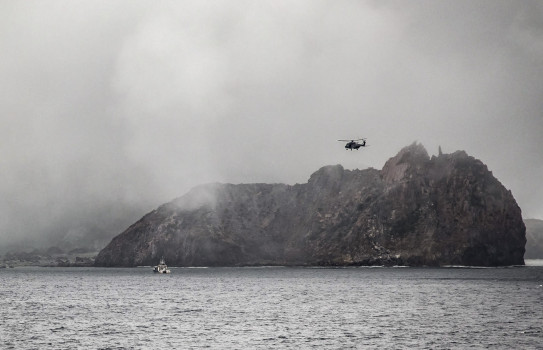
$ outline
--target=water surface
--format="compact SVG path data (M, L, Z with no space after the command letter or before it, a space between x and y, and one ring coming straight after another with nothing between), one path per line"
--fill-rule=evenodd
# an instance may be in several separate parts
M173 268L170 275L153 274L150 268L20 268L0 270L0 339L6 349L201 349L359 349L363 348L428 349L543 349L543 266L510 268L352 268L334 269L312 268L207 268L201 269Z

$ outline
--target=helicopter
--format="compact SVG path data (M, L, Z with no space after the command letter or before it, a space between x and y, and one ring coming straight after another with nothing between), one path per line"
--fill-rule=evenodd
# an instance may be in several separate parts
M364 138L360 138L362 139L350 140L337 140L343 142L347 142L346 146L345 144L345 149L348 150L357 150L361 147L366 147L366 139ZM358 141L362 141L362 143L356 142Z

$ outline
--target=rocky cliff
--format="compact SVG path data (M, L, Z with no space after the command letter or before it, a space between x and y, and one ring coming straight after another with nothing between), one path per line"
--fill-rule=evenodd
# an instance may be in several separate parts
M154 265L162 255L171 266L216 266L277 264L284 265L473 265L492 266L522 264L526 240L521 211L512 195L492 174L483 163L462 151L430 157L422 145L414 143L387 161L382 170L346 170L340 165L323 167L313 174L307 183L294 185L274 184L211 184L197 187L185 195L152 211L115 238L96 257L96 266L121 266Z

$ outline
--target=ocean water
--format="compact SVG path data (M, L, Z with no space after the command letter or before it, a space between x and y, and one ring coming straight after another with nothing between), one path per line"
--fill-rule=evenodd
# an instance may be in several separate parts
M170 275L153 274L150 268L17 268L0 270L0 349L342 349L543 349L543 266L503 268L289 268L285 267L251 268L173 268Z

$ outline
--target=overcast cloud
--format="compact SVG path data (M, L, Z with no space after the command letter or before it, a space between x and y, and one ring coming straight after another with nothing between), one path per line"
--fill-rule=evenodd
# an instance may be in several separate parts
M262 182L303 183L321 166L338 163L349 169L381 168L387 159L415 140L423 144L430 154L436 154L439 146L447 153L462 150L486 163L491 171L514 195L526 218L543 218L543 140L543 2L537 1L212 1L0 1L0 167L0 247L26 240L26 245L47 244L61 238L117 234L148 211L187 192L193 186L209 182ZM337 139L367 137L370 148L348 153Z

